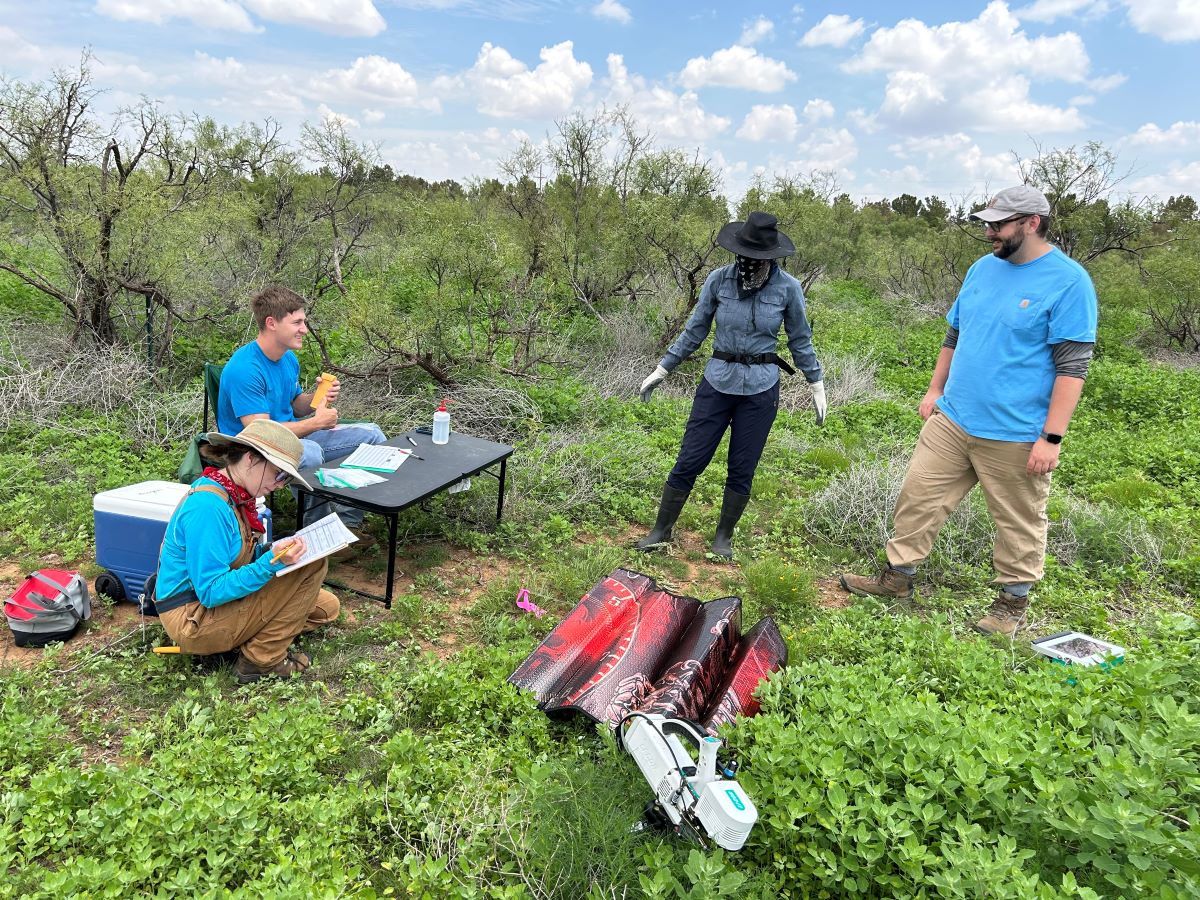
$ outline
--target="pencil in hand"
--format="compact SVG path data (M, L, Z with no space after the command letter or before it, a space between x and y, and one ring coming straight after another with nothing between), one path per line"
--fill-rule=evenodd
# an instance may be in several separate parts
M289 541L279 546L275 547L270 563L275 564L281 561L292 549L295 543L294 541Z

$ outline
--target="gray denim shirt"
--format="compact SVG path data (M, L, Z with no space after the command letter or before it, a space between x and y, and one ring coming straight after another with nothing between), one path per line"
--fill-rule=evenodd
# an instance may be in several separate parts
M822 370L813 349L810 327L805 314L805 302L800 282L775 265L764 287L740 300L736 279L736 265L728 265L712 271L703 286L699 300L684 329L659 363L665 370L672 371L704 343L715 317L717 326L713 350L742 355L757 355L776 352L778 335L781 324L786 328L788 347L795 366L810 383L822 380ZM737 395L752 395L771 388L779 379L779 367L772 363L750 365L714 359L705 364L704 377L719 392Z

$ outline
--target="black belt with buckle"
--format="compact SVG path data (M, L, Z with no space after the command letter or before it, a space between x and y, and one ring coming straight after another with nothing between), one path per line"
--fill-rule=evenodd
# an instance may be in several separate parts
M713 351L713 358L723 361L749 365L764 364L774 364L778 366L790 375L795 375L796 371L793 367L776 353L767 353L754 355L746 354L735 354L722 351Z

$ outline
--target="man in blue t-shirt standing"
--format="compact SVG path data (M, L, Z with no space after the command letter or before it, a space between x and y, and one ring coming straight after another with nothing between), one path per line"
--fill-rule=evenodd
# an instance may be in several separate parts
M878 576L842 575L842 587L855 594L910 599L917 565L926 558L943 523L975 484L980 484L997 531L992 558L1000 594L975 629L1012 636L1024 625L1030 588L1043 576L1047 525L1046 507L1052 471L1057 467L1064 435L1081 394L1096 339L1097 299L1088 272L1046 240L1050 210L1046 196L1029 185L1004 189L972 217L983 222L993 253L974 262L947 317L949 327L927 392L918 407L924 424L894 511L894 535L885 548L888 564Z
M299 468L308 468L349 454L362 443L379 444L387 439L378 426L370 423L340 424L334 403L340 391L340 382L334 381L322 405L312 406L313 391L303 392L299 382L300 366L296 355L308 331L304 297L282 285L269 285L252 298L251 306L259 332L255 340L236 350L222 371L217 402L217 422L220 433L235 436L254 419L266 418L284 425L300 439L303 452ZM336 504L332 506L349 528L358 529L363 522L362 510ZM328 514L331 505L325 501L306 510L305 521L310 523Z

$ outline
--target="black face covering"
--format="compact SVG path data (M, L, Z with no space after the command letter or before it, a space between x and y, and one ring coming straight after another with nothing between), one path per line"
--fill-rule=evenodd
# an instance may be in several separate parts
M736 259L737 273L737 283L740 294L746 295L755 291L762 287L770 276L772 261L769 259L759 260L738 255Z

